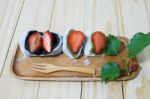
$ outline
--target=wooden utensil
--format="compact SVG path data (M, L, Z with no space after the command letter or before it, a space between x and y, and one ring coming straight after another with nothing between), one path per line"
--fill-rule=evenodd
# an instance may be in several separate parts
M56 66L51 64L41 63L33 63L34 66L31 67L33 70L44 73L49 73L61 71L66 71L77 72L89 74L94 75L95 73L95 68L87 67L66 67L62 66L64 67L60 66Z

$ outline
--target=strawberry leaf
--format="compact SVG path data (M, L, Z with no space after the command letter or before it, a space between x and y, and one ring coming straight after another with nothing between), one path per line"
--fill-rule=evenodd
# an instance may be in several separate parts
M128 57L130 58L132 58L137 57L135 56L139 53L145 48L149 45L150 45L150 32L146 34L145 34L141 32L137 33L132 37L127 46L128 48L128 52L129 50Z
M120 75L121 70L120 69L119 65L114 62L109 62L105 64L104 64L101 71L101 77L103 81L109 80L113 80L117 79Z
M104 51L105 54L108 55L117 55L120 50L121 45L121 41L116 37L110 34L109 35L107 38L107 46L105 50Z

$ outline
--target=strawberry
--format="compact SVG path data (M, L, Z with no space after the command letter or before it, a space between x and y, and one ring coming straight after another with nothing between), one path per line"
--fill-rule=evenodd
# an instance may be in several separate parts
M139 69L139 65L137 64L131 64L133 65L129 66L129 71L130 73L135 72ZM126 69L122 69L121 72L121 77L129 76L129 75Z
M106 46L106 39L105 34L99 31L97 31L93 33L92 36L92 40L94 48L93 50L95 52L93 53L100 54L102 51Z
M52 50L52 45L53 37L52 33L47 31L48 32L44 32L42 39L42 47L46 52L50 53Z
M71 52L74 54L78 53L79 50L83 44L85 40L85 38L84 34L80 31L71 30L67 38L67 41Z
M130 71L133 72L137 71L139 67L139 65L138 64L134 64L130 67Z
M41 46L41 39L42 41L41 36L38 32L35 32L31 34L28 39L28 43L30 52L32 52L32 53L37 51L41 48L42 44Z

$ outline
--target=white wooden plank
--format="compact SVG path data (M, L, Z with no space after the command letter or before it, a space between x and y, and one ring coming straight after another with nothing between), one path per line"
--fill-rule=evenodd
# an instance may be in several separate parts
M1 8L0 11L0 17L1 15L0 20L0 75L3 68L3 66L6 56L9 46L11 38L12 38L16 23L17 23L18 17L21 9L22 3L23 5L23 0L17 1L19 0L10 1L12 0L8 1L10 0L6 0L4 1L0 1L3 3L0 3Z
M84 22L84 4L83 0L82 1L78 0L74 1L75 0L59 0L61 1L56 0L56 6L55 4L54 14L51 27L50 28L51 31L53 31L63 34L68 30L71 29L76 29L80 30L84 32L84 26L83 28Z
M101 1L103 0L97 0L93 1L89 0L86 0L85 18L85 29L88 30L97 31L101 31L107 34L111 34L118 35L118 27L117 18L117 14L115 10L115 5L114 0L108 1L110 0Z
M116 5L114 1L112 0L103 0L103 1L98 0L92 1L88 0L86 1L85 18L85 28L86 30L99 31L103 31L106 35L111 34L115 35L119 35L118 32L118 25L117 16ZM82 85L82 99L121 99L123 98L122 89L122 82L111 82L107 83L103 82L83 82Z
M80 90L81 86L81 83L79 82L41 82L40 85L40 87L38 95L38 99L80 99L80 95L81 89Z
M150 0L145 0L146 12L148 16L148 21L149 19L148 23L149 21L149 27L150 25Z
M103 83L103 98L101 99L123 99L122 86L122 82L118 82L114 81L114 82Z
M54 12L53 14L52 21L50 29L50 31L56 32L61 34L65 33L67 29L75 28L76 29L83 30L83 20L82 22L83 16L83 9L81 9L81 5L84 3L81 1L79 3L79 0L55 0ZM46 99L44 98L51 99L80 99L81 89L81 82L40 82L40 86L38 95L38 99Z
M148 19L148 15L147 11L146 6L143 0L134 1L130 0L131 1L126 0L122 0L120 3L122 8L122 14L123 18L122 19L124 28L124 32L127 37L131 38L135 33L140 31L145 32L146 32L150 31ZM139 56L138 54L138 58L141 68L142 68L139 75L134 79L130 81L126 82L123 83L124 93L124 99L131 99L129 98L136 99L149 99L150 97L149 91L150 85L149 86L150 80L150 71L149 73L150 67L149 68L150 61L150 57L149 59L150 51L150 47L147 47Z
M14 36L12 40L11 44L6 61L4 65L4 69L0 80L0 96L4 99L36 99L37 97L38 90L39 86L39 82L29 81L25 81L16 79L10 75L10 71L9 71L14 49L23 32L28 29L32 29L45 30L49 28L51 16L53 4L53 0L31 0L26 0L23 6L23 8L20 16L19 21L16 28ZM12 31L11 33L13 33Z
M121 83L117 82L109 82L105 83L104 81L104 83L98 82L89 82L87 83L88 82L82 84L82 98L80 99L123 99L122 92L122 83L120 82Z
M40 82L40 86L38 94L37 99L60 99L58 98L59 96L59 91L60 87L59 89L60 85L59 87L60 83L58 82L53 83L55 82Z
M121 4L121 8L123 11L122 15L124 32L125 35L130 38L134 35L134 33L142 31L143 32L147 32L149 31L148 27L149 29L149 25L148 18L145 5L143 0L134 1L122 0Z
M10 0L0 0L0 28L1 26L2 25L5 14L6 10L7 10L8 6Z
M0 36L0 46L2 46L3 43L2 42L4 40L5 33L2 32L1 30L4 28L6 28L6 26L4 24L7 24L9 22L5 20L9 12L10 13L10 8L11 10L15 10L13 12L15 12L16 11L16 9L12 9L12 6L15 6L12 2L10 2L10 0L1 0L0 2L2 3L0 3L0 30L1 31L0 34L1 36ZM2 49L2 47L0 47L0 53L1 53L1 49ZM9 18L13 16L8 16ZM16 4L17 7L19 7L17 6L18 2ZM16 13L16 16L18 13ZM12 11L11 11L12 12ZM6 22L5 21L6 21ZM4 26L5 26L5 27Z
M72 0L68 0L68 2L66 8L66 13L67 11L65 18L65 24L64 28L65 30L73 28L74 29L80 30L84 32L85 32L84 29L84 11L85 13L84 9L85 11L84 6L84 0L80 1L82 0L75 0L77 1Z
M65 32L65 28L64 27L66 19L65 21L64 17L67 16L66 14L67 0L66 2L62 0L55 0L54 12L53 13L52 18L52 22L50 27L50 31L51 31L62 34Z
M86 83L88 82L84 83L86 82L82 83L82 92L81 99L103 99L104 96L103 95L104 89L103 91L103 86L101 82L90 82Z
M119 34L118 32L119 36L125 36L124 31L123 23L122 20L123 16L121 11L123 10L121 10L122 8L119 0L113 0L115 1L116 9L117 16L118 22L118 30Z

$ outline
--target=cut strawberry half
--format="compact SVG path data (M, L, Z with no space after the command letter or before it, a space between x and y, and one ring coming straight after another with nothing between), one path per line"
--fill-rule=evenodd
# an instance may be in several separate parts
M74 54L78 53L79 50L83 44L85 40L85 38L84 34L80 31L71 30L69 33L68 38L67 36L67 41L71 52Z
M95 52L93 53L100 54L102 51L106 46L106 38L104 33L97 31L96 33L95 31L92 35L92 40L94 47L93 51Z
M52 33L47 31L48 32L44 32L42 39L42 48L48 53L50 53L52 51L52 47L53 35Z
M30 52L34 53L35 52L39 50L40 50L40 49L42 45L41 44L41 39L42 41L41 35L37 32L35 32L31 34L28 38L28 44Z

